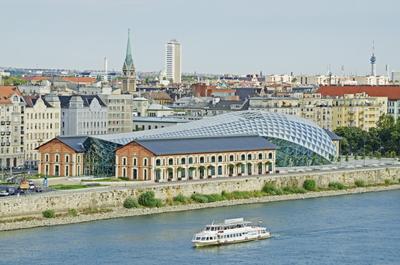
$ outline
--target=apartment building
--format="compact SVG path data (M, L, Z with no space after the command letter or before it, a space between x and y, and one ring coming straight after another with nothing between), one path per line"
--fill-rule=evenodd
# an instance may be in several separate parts
M129 94L111 94L109 95L100 95L100 96L107 106L107 133L118 133L133 132L133 123L132 119L134 110L133 95Z
M22 166L24 162L24 140L25 136L24 125L25 102L20 91L19 91L17 87L11 86L0 86L0 169L8 169L15 167Z
M39 154L36 148L42 144L60 135L61 133L61 105L58 96L54 95L48 95L46 96L25 96L24 99L26 103L25 118L25 144L24 148L25 154L25 164L31 167L37 167L39 159Z

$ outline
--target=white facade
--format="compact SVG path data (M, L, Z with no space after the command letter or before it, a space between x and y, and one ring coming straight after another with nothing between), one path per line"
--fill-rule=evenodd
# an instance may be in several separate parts
M179 42L175 40L172 40L166 44L165 51L165 70L167 79L172 81L174 83L181 83L181 70L182 72L181 64L182 60L181 53L181 46Z
M62 102L62 111L61 120L62 118L61 134L66 136L87 135L98 135L107 133L107 108L98 96L74 96L70 97L60 97L60 101Z
M111 94L109 95L100 95L102 99L107 106L107 133L121 133L132 132L133 128L133 123L132 119L134 110L133 98L133 94Z
M60 122L61 124L61 109L60 102L57 96L49 95L44 98L40 97L33 100L28 97L25 98L27 104L25 114L25 122L26 120L25 129L25 163L30 165L37 166L39 159L39 153L35 148L48 141L60 135L61 129Z
M400 116L400 100L388 100L388 111L387 109L388 114L392 116L397 120Z

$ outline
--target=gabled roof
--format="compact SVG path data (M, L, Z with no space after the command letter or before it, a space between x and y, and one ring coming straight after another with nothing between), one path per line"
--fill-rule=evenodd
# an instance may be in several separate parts
M25 96L23 97L26 103L26 106L29 107L33 107L36 103L39 98L39 96ZM43 101L46 107L53 107L45 98L44 96L40 96L40 97Z
M317 93L321 93L322 96L342 96L346 94L354 94L366 92L365 93L372 97L386 97L390 100L400 100L400 86L396 85L386 85L378 86L358 85L350 86L321 86L317 91Z
M156 155L170 155L183 154L206 153L212 153L237 151L263 150L267 149L271 150L276 149L275 145L269 142L266 138L259 136L241 136L231 136L209 137L174 138L166 139L145 139L132 141L137 143Z
M66 81L72 83L90 84L91 84L96 82L96 78L90 77L62 77L61 80Z
M34 149L37 150L41 147L47 144L56 139L60 141L66 145L71 148L76 152L81 153L86 151L86 150L83 144L89 137L87 136L68 136L62 137L64 136L59 136L55 138L54 138L39 146Z
M21 97L21 93L17 87L13 86L0 86L0 104L9 104L11 103L11 99L10 99L12 95L16 94Z
M79 95L80 96L83 102L84 107L89 107L93 99L96 98L99 102L99 103L102 107L106 107L105 103L102 100L98 95ZM69 108L70 101L72 97L73 96L59 96L60 104L61 104L61 108Z

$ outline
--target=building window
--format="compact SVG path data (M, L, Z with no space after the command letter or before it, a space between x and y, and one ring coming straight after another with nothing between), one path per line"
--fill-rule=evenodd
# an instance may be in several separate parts
M204 157L200 157L200 163L204 163Z
M222 155L219 155L218 158L218 162L222 162L223 160L223 159Z
M193 157L189 157L188 162L189 164L193 164Z
M54 168L54 175L56 176L60 176L59 167L59 165L55 165Z
M55 162L58 163L59 161L59 156L57 153L55 156Z
M230 155L229 158L230 161L234 161L234 155Z
M259 153L258 155L258 159L261 160L262 158L262 153Z
M49 162L49 154L45 154L45 162Z
M69 165L65 166L65 176L69 176L69 166L67 166Z
M135 169L137 168L133 169L133 179L136 180L137 180L137 169Z
M271 159L272 159L273 156L272 153L269 153L268 158Z
M156 159L156 166L160 166L161 164L161 160L160 159Z
M211 157L211 162L216 162L216 157L214 156Z
M146 166L148 165L148 161L147 158L144 158L143 161L143 165Z
M171 158L168 159L168 164L171 165L173 165L173 159Z
M246 160L246 158L245 154L242 154L241 156L241 160Z
M222 175L222 166L218 166L218 175Z
M69 163L69 156L67 153L65 156L65 162L68 163Z
M137 159L135 158L133 158L133 165L136 166L137 166Z
M125 179L126 175L126 168L124 167L122 171L122 175Z
M143 174L144 180L147 180L147 169L143 169Z
M125 166L127 165L127 159L128 158L124 157L122 159L122 165Z
M186 159L185 158L181 158L181 164L186 164Z
M251 160L252 159L252 155L250 154L248 154L247 157L248 160Z
M49 165L45 165L45 175L48 176L49 174Z

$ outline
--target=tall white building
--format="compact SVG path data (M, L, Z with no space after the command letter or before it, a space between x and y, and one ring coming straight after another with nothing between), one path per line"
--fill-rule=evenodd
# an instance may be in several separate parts
M176 40L175 39L170 41L166 44L165 51L165 70L167 79L173 82L174 83L181 83L181 58L182 60L181 51L181 47L180 43Z

